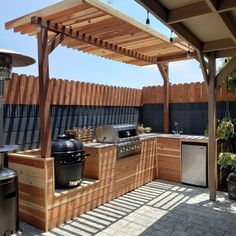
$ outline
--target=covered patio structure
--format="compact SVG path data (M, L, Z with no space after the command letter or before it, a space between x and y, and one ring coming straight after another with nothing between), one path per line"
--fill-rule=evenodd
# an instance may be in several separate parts
M35 158L33 165L40 159L43 164L42 171L45 176L45 180L43 188L43 194L44 204L41 208L46 220L42 224L46 232L49 228L50 220L50 214L55 218L57 209L62 216L61 210L62 204L56 198L52 178L53 171L49 172L52 168L51 149L50 98L52 91L49 85L49 54L59 45L113 60L137 66L156 65L162 75L164 82L164 104L163 108L164 132L169 134L169 82L168 63L174 61L194 58L199 61L203 72L203 76L208 87L209 131L209 177L210 199L215 201L216 197L216 138L215 134L216 108L216 102L215 100L217 88L235 66L235 56L222 71L216 77L215 66L215 61L216 57L234 56L236 51L232 50L232 44L226 49L218 50L219 40L216 35L212 36L212 41L203 48L202 42L192 38L189 32L185 34L180 32L185 31L183 26L175 27L181 31L173 29L183 39L177 38L173 39L173 43L171 45L168 38L122 14L116 11L107 5L95 0L67 0L21 17L6 23L6 29L14 29L14 31L19 33L37 37L38 47L39 80L40 90L39 94L40 116L40 139L41 145L40 158ZM154 4L158 1L141 1L155 16L160 17L159 14L166 14L162 21L167 18L167 8L160 8L160 6ZM67 196L75 195L81 197L81 192L71 193L62 193L61 196L65 202L64 207L71 207L73 203ZM92 185L93 190L92 194L97 193L103 180L102 178ZM94 203L93 205L99 206L104 203L121 195L107 195L103 202ZM147 155L150 159L154 157L152 151L156 149L147 148L143 156ZM111 178L110 182L107 188L112 189L114 179ZM114 158L115 149L107 155ZM155 174L154 172L148 175L148 182ZM143 178L139 186L143 185L147 180ZM57 204L61 206L57 207L54 214L53 208ZM218 17L218 12L213 12L212 15ZM156 167L153 165L149 172L153 171ZM179 148L180 144L176 142L175 146ZM149 143L154 146L154 139ZM193 11L186 10L186 14ZM53 226L59 223L60 218ZM179 12L179 17L184 15ZM50 188L48 186L50 177ZM180 152L175 150L180 156ZM58 202L52 202L56 199Z
M49 177L42 177L43 184L33 183L37 189L42 194L40 202L35 200L36 205L31 205L30 209L35 210L43 215L43 219L39 219L37 213L24 209L27 203L31 204L30 199L24 200L24 194L28 195L32 188L32 182L28 183L23 181L26 186L22 191L22 197L23 201L21 211L24 219L46 231L71 218L68 214L61 213L62 209L66 208L71 208L71 214L82 214L81 206L86 202L83 206L84 211L91 209L91 205L96 207L120 195L129 189L129 191L151 181L155 175L155 168L152 153L153 149L147 147L147 145L143 145L145 155L142 153L142 158L146 159L150 158L150 166L144 165L141 158L136 158L140 167L130 176L136 176L137 181L130 183L130 186L119 191L113 190L113 181L121 179L123 175L114 178L114 167L112 170L108 169L107 174L112 175L112 178L102 180L96 177L97 180L88 186L89 190L84 195L80 188L73 190L60 193L55 193L53 169L53 161L51 157L51 145L50 96L53 91L49 84L49 54L59 45L105 58L136 66L157 65L160 71L164 81L164 132L169 133L169 86L168 63L172 61L190 59L196 56L193 48L188 46L184 41L177 38L173 39L173 43L171 45L168 38L146 26L139 23L127 16L96 0L70 0L63 1L43 9L26 15L6 23L6 29L12 29L16 32L29 35L37 38L38 48L39 88L40 122L40 135L41 151L26 152L26 157L21 156L12 156L13 166L18 157L25 159L21 163L27 162L28 158L32 158L36 164L42 168L42 162L44 175ZM112 151L109 151L110 161L116 163L115 156L116 150L113 146ZM73 199L77 199L78 205L75 211L71 206L77 201ZM91 199L95 198L94 202L89 202L87 198ZM151 139L150 146L155 141ZM109 179L110 179L109 185L105 185ZM22 165L17 171L21 172ZM105 195L100 196L101 192ZM105 159L100 160L102 163ZM69 197L73 194L73 198Z
M208 150L209 166L208 164L210 199L212 200L216 200L217 176L217 154L216 131L216 98L217 90L236 66L236 1L230 0L205 0L201 1L195 0L182 0L178 1L160 0L153 1L151 0L135 0L149 11L158 19L172 30L181 38L187 42L196 50L197 58L200 63L204 80L208 88L208 119L209 137ZM232 57L229 63L216 74L216 58Z

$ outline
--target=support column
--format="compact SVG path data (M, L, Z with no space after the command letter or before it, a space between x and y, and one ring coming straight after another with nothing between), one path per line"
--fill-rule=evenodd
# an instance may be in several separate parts
M39 79L39 93L40 115L40 133L41 153L41 157L45 158L51 156L51 130L50 107L50 96L49 79L49 75L48 52L47 48L48 42L48 30L43 27L38 27L37 30L38 52L38 57Z
M164 63L166 64L158 64L158 67L163 79L163 115L164 133L169 133L169 68L168 63Z
M208 180L209 190L210 200L215 201L216 199L217 176L217 152L216 131L216 78L215 80L216 72L216 62L215 53L211 53L209 57L209 75L208 96L208 127L209 131L208 154Z

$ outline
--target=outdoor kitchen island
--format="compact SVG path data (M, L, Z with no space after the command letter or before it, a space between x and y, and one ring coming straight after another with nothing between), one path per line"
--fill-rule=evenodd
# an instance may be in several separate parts
M17 170L19 177L19 203L20 219L46 231L51 229L92 209L145 184L157 178L171 180L177 182L181 182L181 142L184 140L190 140L194 142L207 142L207 138L196 136L174 136L163 134L149 134L145 135L141 135L141 153L125 157L121 159L117 159L117 146L113 144L97 143L91 143L85 144L85 151L90 154L85 161L83 180L81 186L69 189L55 190L54 183L54 158L40 158L40 150L32 150L9 154L9 167Z
M47 231L59 225L123 194L141 186L151 181L156 178L156 156L157 152L156 139L151 137L141 141L141 153L117 160L117 146L112 144L97 143L85 144L85 151L90 154L85 161L84 176L81 186L69 189L61 190L55 190L54 183L54 158L41 158L41 151L38 149L9 154L8 159L10 168L14 169L18 172L19 178L19 210L20 220L27 222L45 231Z
M198 145L199 143L208 144L208 137L203 136L189 135L162 134L156 133L150 134L141 134L141 141L149 138L155 138L157 147L156 160L156 178L175 182L180 183L182 182L182 144L187 143L195 143Z

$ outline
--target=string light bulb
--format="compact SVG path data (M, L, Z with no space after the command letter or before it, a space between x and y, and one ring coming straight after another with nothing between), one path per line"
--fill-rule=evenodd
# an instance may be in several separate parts
M147 11L147 13L146 24L149 25L150 23L149 15L149 11Z
M188 59L190 59L191 58L190 45L188 45L187 58Z
M191 55L190 54L190 50L188 50L187 54L187 58L190 59Z
M171 29L171 32L169 40L170 44L173 44L173 31Z

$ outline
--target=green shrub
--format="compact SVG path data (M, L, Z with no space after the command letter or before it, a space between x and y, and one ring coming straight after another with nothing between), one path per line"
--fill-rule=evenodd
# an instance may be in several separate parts
M234 136L234 121L228 118L225 118L221 120L217 127L217 138L227 141L228 140L232 137Z
M218 164L219 164L221 168L225 168L229 167L233 170L234 169L236 169L236 154L228 152L223 152L219 154L218 160Z

